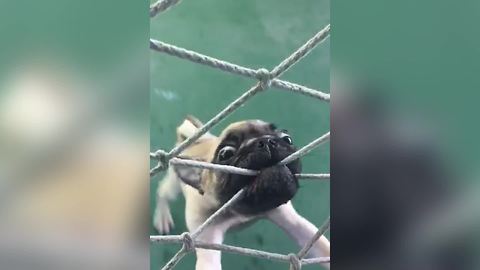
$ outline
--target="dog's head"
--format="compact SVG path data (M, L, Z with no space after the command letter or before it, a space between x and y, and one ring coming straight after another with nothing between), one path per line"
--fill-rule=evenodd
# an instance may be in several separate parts
M296 160L286 165L276 166L277 163L296 151L292 139L286 130L280 130L273 124L258 120L249 120L231 124L220 135L220 141L214 153L212 163L232 166L260 171L260 175L248 176L219 172L215 172L216 180L216 193L221 203L225 202L241 189L247 187L245 196L233 209L242 214L257 214L274 208L289 201L295 194L298 188L298 182L294 174L301 172L300 160Z

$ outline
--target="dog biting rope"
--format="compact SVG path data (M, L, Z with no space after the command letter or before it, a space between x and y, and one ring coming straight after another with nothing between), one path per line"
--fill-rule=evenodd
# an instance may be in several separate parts
M329 102L330 94L276 78L281 75L309 53L330 35L330 25L327 25L297 50L270 71L263 68L256 70L244 67L188 50L156 40L150 39L150 48L155 51L160 52L237 75L257 79L257 83L202 126L191 136L168 152L160 150L150 154L150 158L156 160L157 164L150 172L150 176L153 177L170 166L189 166L243 175L258 175L258 171L188 159L180 156L180 153L255 95L259 92L266 90L272 86ZM186 232L180 235L156 236L150 236L150 242L175 243L181 243L182 247L161 270L170 270L188 253L193 251L197 248L215 250L277 261L290 263L290 270L300 270L303 264L330 263L330 257L304 258L314 244L329 228L330 223L329 219L321 226L312 238L297 254L293 253L285 255L246 248L220 244L207 243L196 239L199 234L235 203L243 197L244 188L238 192L192 233ZM330 138L330 132L321 136L281 161L278 165L285 165L305 155ZM154 17L179 2L179 0L160 0L150 6L150 17ZM296 174L296 178L321 180L330 178L330 174Z

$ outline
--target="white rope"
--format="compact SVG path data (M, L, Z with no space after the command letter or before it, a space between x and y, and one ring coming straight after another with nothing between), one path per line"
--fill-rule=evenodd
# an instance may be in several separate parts
M279 165L284 165L289 163L307 154L317 147L321 144L327 141L330 137L330 132L327 132L327 133L303 147L294 153L290 155L280 162Z
M157 15L157 14L166 10L179 2L181 0L160 0L150 6L150 17L153 17Z
M172 158L169 163L175 166L188 166L217 171L235 174L251 176L258 175L259 171L235 167L235 166L215 164L207 162L199 161L190 159L178 158ZM314 180L323 179L329 179L331 174L295 174L296 178L307 179L316 179Z
M256 78L256 70L244 67L225 61L221 60L192 51L159 41L158 40L150 39L150 48L156 51L161 52L184 59L200 64L208 66L215 68L238 75L239 75L251 78Z
M215 219L227 211L229 207L243 197L244 189L238 191L234 196L221 207L199 226L193 233L184 233L181 237L183 244L182 248L172 257L162 269L163 270L168 270L173 268L188 252L192 251L195 244L195 238L204 231L206 227L215 221ZM157 241L161 241L160 238L157 238Z
M259 79L259 71L234 64L229 62L204 55L200 53L182 48L156 40L150 38L150 48L156 51L164 53L187 60L234 74L250 78ZM300 85L279 79L271 79L271 85L273 86L282 89L300 93L312 97L322 100L329 101L331 96L329 94Z
M297 254L290 254L291 262L290 266L290 270L297 270L301 269L302 264L298 263L301 262L306 255L307 255L309 251L313 246L316 241L329 229L330 223L330 218L328 218L325 222L317 231L314 235L302 248Z
M298 179L315 180L323 180L328 179L330 178L330 174L295 174L295 175Z
M232 205L242 198L245 192L245 189L242 189L239 191L228 201L214 213L201 225L192 233L192 237L194 238L196 237L204 231L207 226L214 222L216 218L225 213L228 209Z
M311 238L309 242L307 242L303 248L298 252L297 256L301 259L306 256L306 255L310 249L311 249L314 244L320 237L322 235L329 229L330 223L330 218L328 218L325 222L318 230L315 235Z
M258 258L265 259L282 262L290 262L289 256L281 254L269 252L253 249L222 244L209 243L202 241L194 240L194 248L216 250L231 253L249 256ZM182 236L178 235L173 236L150 236L150 242L159 242L167 244L183 243ZM302 259L301 261L302 265L305 265L319 263L327 263L330 261L329 257L320 257L316 258Z
M224 172L228 173L244 175L251 176L258 175L259 171L252 170L243 168L239 168L234 166L229 165L213 164L213 163L181 158L173 158L169 161L170 165L179 166L188 166L211 170ZM322 143L328 140L329 132L318 139L309 144L297 151L292 154L280 162L279 165L287 164L304 155L311 151ZM296 174L296 176L300 178L317 179L326 179L331 176L328 174ZM151 154L152 157L156 154Z
M195 133L169 152L158 150L154 153L150 153L150 158L159 162L150 172L150 177L167 168L169 164L175 166L190 166L244 175L257 175L258 171L181 158L179 154L217 124L259 92L273 86L323 100L330 101L330 95L304 86L281 80L276 78L285 72L328 37L330 30L330 25L320 31L302 46L278 65L270 72L265 69L254 70L181 48L159 41L151 39L150 44L151 49L194 62L238 75L258 79L257 83L201 127ZM290 263L291 269L298 270L304 265L318 263L330 263L330 257L324 257L307 259L303 258L318 239L328 229L329 221L322 225L312 239L296 254L284 255L251 249L220 244L206 243L195 239L221 215L227 211L235 203L242 198L245 189L242 189L223 205L192 233L185 232L181 235L171 236L150 236L150 241L166 243L183 243L182 247L161 270L167 270L172 269L187 253L192 251L196 248L210 249ZM284 159L277 165L285 165L307 154L322 143L329 139L330 133L328 132ZM180 0L160 0L150 6L150 16L152 17L178 3ZM331 174L296 174L296 178L311 179L328 179Z
M261 83L257 83L256 85L251 88L237 99L231 103L223 110L202 126L195 134L188 138L169 152L168 155L170 157L175 156L184 150L212 128L230 114L236 109L241 106L249 99L255 95L255 94L260 91L264 89Z
M188 253L186 249L182 246L182 248L166 263L164 267L162 267L162 270L169 270L176 266L177 263Z
M170 165L179 166L188 166L206 169L236 174L252 176L256 175L260 172L256 171L242 168L235 167L235 166L215 164L212 163L193 160L185 159L174 158L170 160Z
M271 73L271 77L277 77L279 76L291 67L301 59L313 50L316 46L327 38L329 34L330 30L330 23L325 28L320 31L302 46L292 54L273 69Z
M292 269L299 269L298 265L293 266L294 264L299 263L300 265L304 265L330 262L330 257L322 257L306 259L303 258L308 252L316 240L328 230L329 224L329 219L322 225L312 239L302 248L298 254L290 254L286 255L246 248L222 244L209 243L195 240L195 239L203 230L209 224L232 204L241 198L241 194L243 194L243 190L241 190L224 205L230 205L218 211L205 222L192 234L185 233L181 235L169 236L150 236L150 242L175 243L183 243L182 247L162 269L163 270L168 270L174 267L178 262L182 258L189 252L195 248L215 250L238 254L265 259L283 262L289 262L292 264Z
M260 172L251 170L227 165L213 164L212 163L199 161L186 159L173 158L168 162L173 165L186 166L190 166L236 174L245 175L256 175ZM289 163L307 154L320 145L328 140L331 132L327 132L327 133L290 155L279 163L278 165L284 165ZM314 179L322 179L329 178L329 174L299 174L298 176L305 178ZM162 162L162 155L170 155L170 153L167 154L163 151L158 151L155 153L150 153L150 157L158 160ZM151 170L151 175L154 174L164 166L158 166ZM171 152L172 152L176 149L174 148Z
M321 100L330 101L330 94L326 93L316 90L300 85L285 81L277 79L273 79L272 82L272 86L274 86L280 89L288 90L305 95L311 97L316 98Z
M234 166L228 165L213 164L213 163L195 160L188 157L183 157L181 158L173 158L169 161L170 166L185 166L194 167L211 170L223 172L233 174L238 174L242 175L253 176L257 175L261 172L249 169L239 168ZM296 179L324 180L329 179L330 175L328 174L295 174ZM193 183L184 181L184 183L191 186L197 189L202 195L204 191L200 189L200 182ZM152 158L157 156L153 153L151 153ZM179 179L183 181L182 177Z

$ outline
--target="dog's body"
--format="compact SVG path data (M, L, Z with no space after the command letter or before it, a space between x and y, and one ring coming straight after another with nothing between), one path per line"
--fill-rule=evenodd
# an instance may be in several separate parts
M163 234L168 233L173 224L167 201L173 200L181 190L186 198L186 221L189 231L194 231L213 213L241 189L245 188L245 196L197 237L200 241L221 244L227 230L247 224L259 218L267 218L284 230L301 247L310 240L317 230L315 226L296 213L290 201L297 191L298 183L294 175L302 170L298 160L284 166L272 166L295 151L290 138L284 131L278 131L274 125L258 120L251 120L232 124L218 137L208 133L199 138L195 143L182 152L182 156L198 160L261 171L258 176L247 176L218 172L190 167L170 167L159 186L157 193L157 207L155 211L154 224L158 231ZM197 249L196 270L221 270L220 251ZM202 123L193 117L188 117L177 129L177 144L194 134ZM308 255L312 257L329 256L329 242L323 235L315 244Z

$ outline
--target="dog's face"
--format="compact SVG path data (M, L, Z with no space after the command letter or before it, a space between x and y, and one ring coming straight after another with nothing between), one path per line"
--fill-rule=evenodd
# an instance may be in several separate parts
M234 210L242 214L256 214L273 209L289 201L295 194L298 188L298 182L294 174L301 172L301 165L299 159L284 166L274 166L279 162L296 151L291 136L284 130L278 130L275 125L259 120L249 120L232 124L222 132L219 144L214 153L212 163L232 166L261 171L258 176L248 176L216 172L217 184L218 182L216 193L223 204L242 188L248 186L244 198L235 205Z

